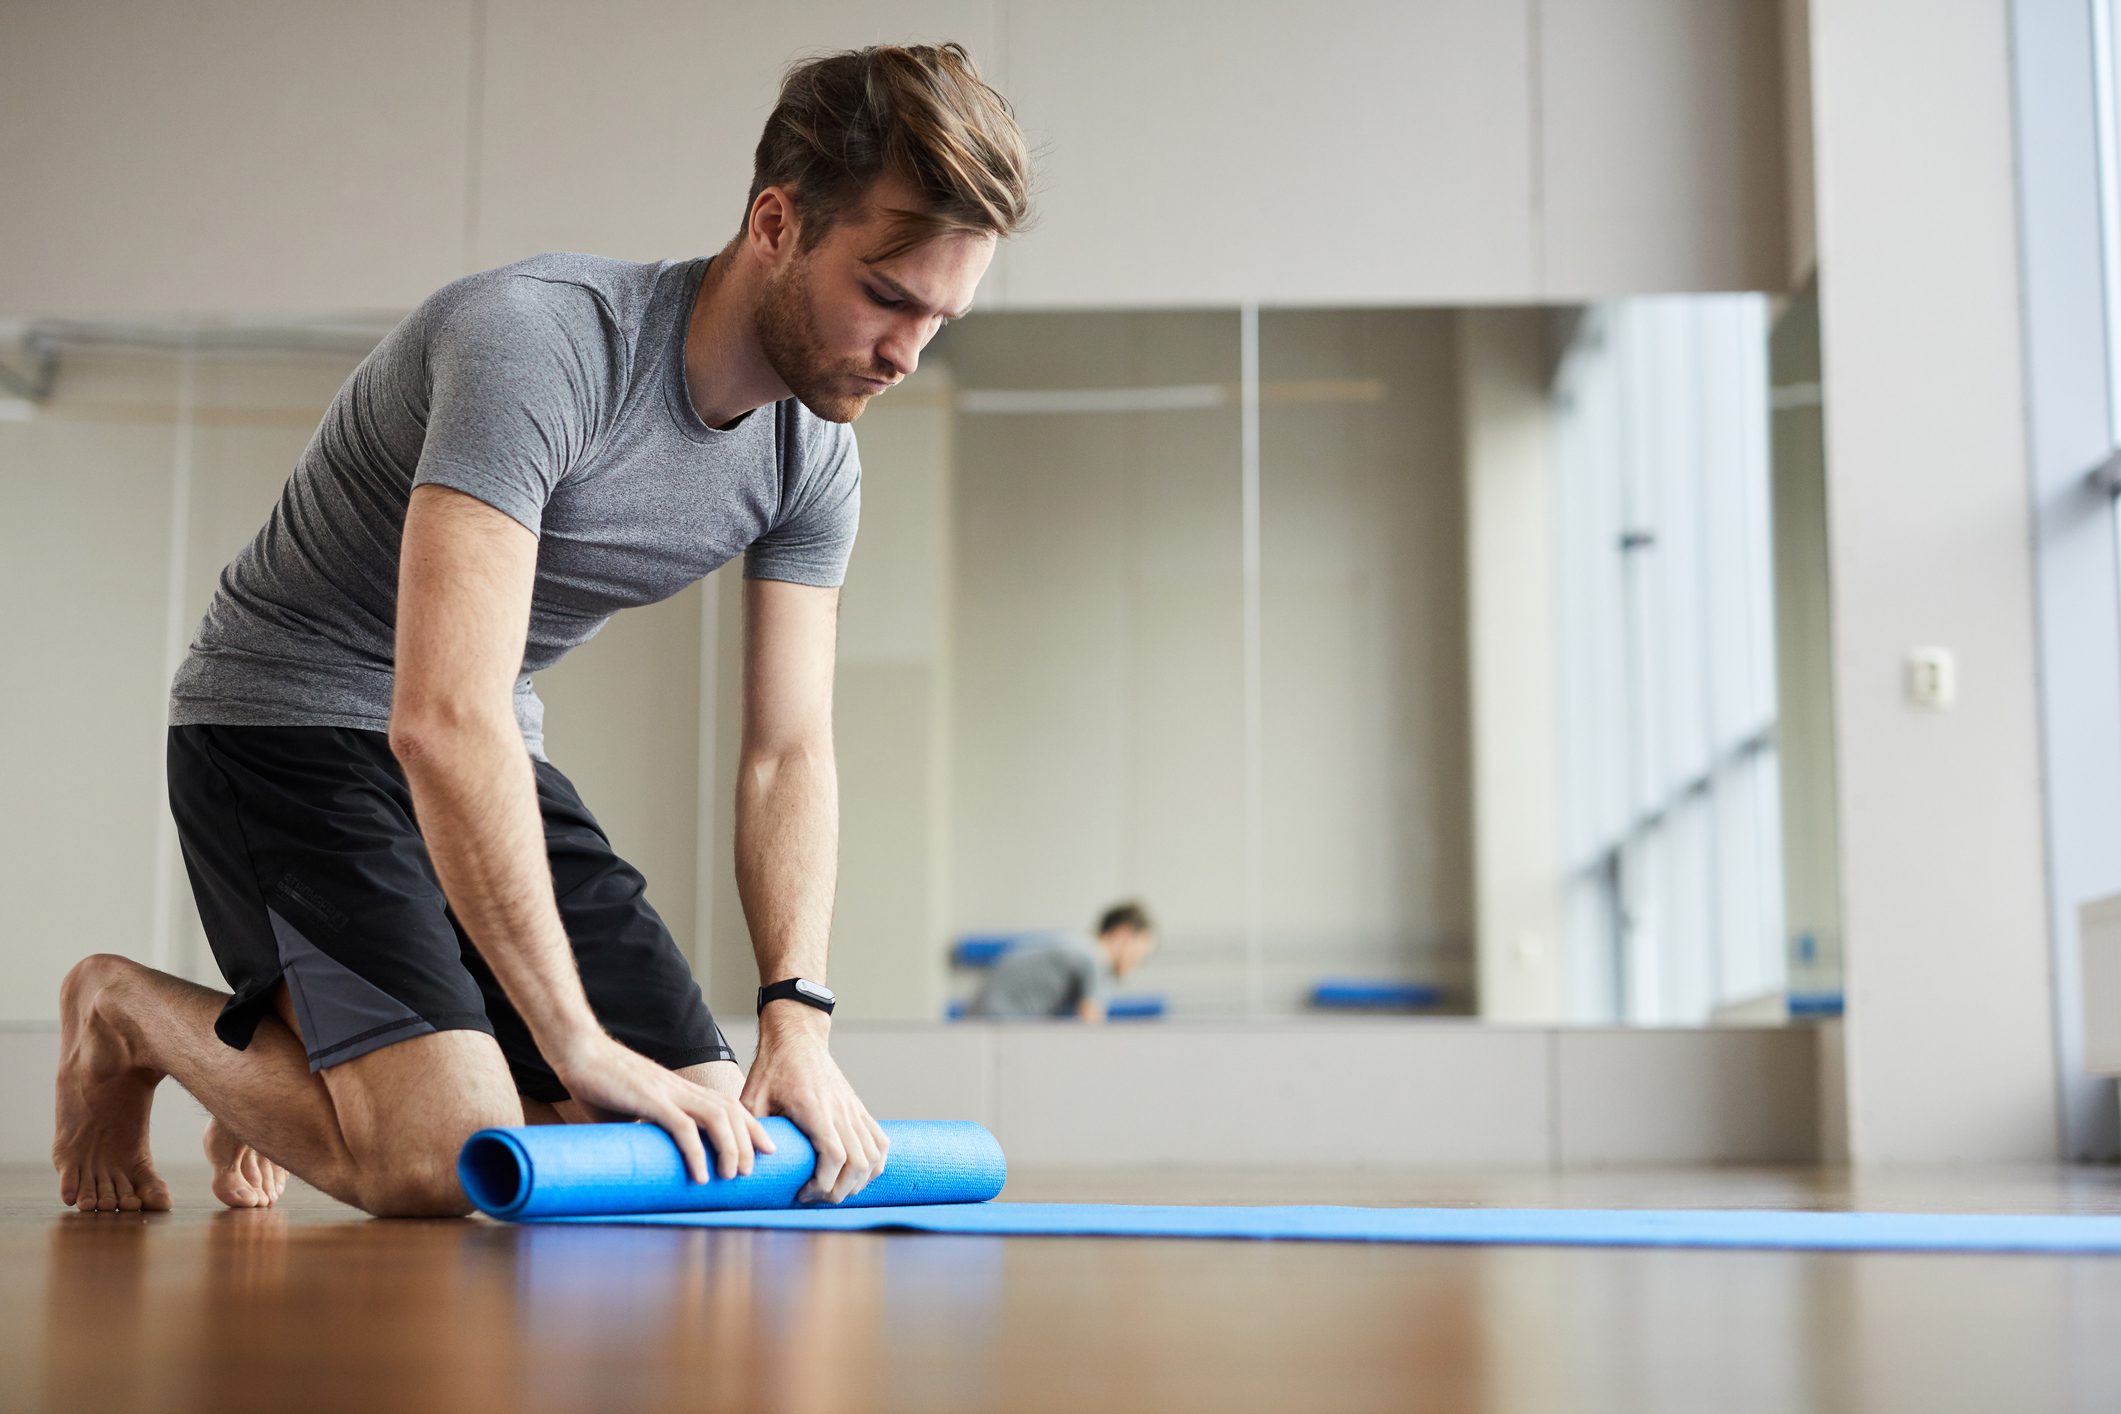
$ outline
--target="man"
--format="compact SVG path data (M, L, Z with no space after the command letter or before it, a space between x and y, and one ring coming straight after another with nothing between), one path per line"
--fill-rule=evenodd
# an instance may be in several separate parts
M453 1163L464 1137L486 1125L640 1117L671 1132L695 1181L747 1172L769 1144L757 1117L786 1114L819 1156L804 1198L843 1201L884 1166L886 1139L828 1053L827 949L838 821L829 713L837 600L859 513L859 465L850 425L872 398L913 372L925 343L969 306L997 242L1026 222L1028 163L1014 117L957 45L844 52L790 69L761 140L741 232L711 259L635 264L578 255L544 255L445 285L388 335L342 387L263 530L227 569L172 691L168 756L172 806L206 933L233 996L105 955L84 960L66 978L54 1156L64 1200L86 1211L169 1206L147 1150L148 1110L158 1081L171 1075L207 1107L215 1193L233 1207L271 1204L291 1173L375 1215L466 1213ZM742 552L746 555L743 752L737 795L736 874L762 980L758 1054L742 1076L669 934L565 777L546 760L532 674L587 638L617 609L665 598Z
M1137 903L1123 903L1108 909L1100 919L1094 940L1070 932L1046 935L1017 944L998 959L967 1011L968 1016L994 1018L1037 1018L1074 1017L1091 1022L1104 1022L1113 981L1127 977L1154 950L1154 928L1145 910Z

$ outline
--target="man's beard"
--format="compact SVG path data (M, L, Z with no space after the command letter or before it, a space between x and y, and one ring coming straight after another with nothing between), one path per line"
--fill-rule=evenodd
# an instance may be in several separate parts
M846 423L856 420L867 405L868 396L851 388L853 373L835 370L819 336L809 287L807 257L800 256L768 284L754 323L760 348L770 367L794 396L815 415L829 422Z

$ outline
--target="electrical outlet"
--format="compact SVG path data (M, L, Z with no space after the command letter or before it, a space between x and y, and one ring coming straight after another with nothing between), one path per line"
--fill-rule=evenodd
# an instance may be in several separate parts
M1943 710L1952 706L1956 696L1956 673L1954 656L1948 648L1930 647L1909 650L1906 662L1906 681L1909 700L1916 706L1931 710Z

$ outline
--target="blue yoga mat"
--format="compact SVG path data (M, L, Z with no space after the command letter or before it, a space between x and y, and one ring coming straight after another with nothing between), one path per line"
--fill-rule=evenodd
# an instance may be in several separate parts
M1475 1245L1598 1246L1897 1252L2121 1254L2121 1217L1714 1210L1584 1210L1558 1209L1172 1206L995 1202L937 1206L706 1212L555 1218L547 1221L826 1231L889 1230L968 1235L1259 1239Z
M1855 1251L2121 1254L2121 1216L1948 1214L1716 1210L1168 1206L992 1202L1007 1178L1000 1146L983 1127L967 1122L884 1122L893 1146L884 1172L842 1207L792 1205L815 1162L812 1148L791 1123L777 1118L764 1121L778 1148L746 1178L690 1184L674 1142L659 1128L641 1124L544 1126L480 1131L465 1144L458 1168L467 1193L482 1212L521 1221L840 1231L891 1230L971 1235L1206 1238L1504 1245L1627 1246Z
M761 1121L777 1148L774 1154L758 1153L752 1175L691 1183L676 1143L660 1128L644 1124L545 1125L481 1130L466 1141L458 1161L459 1180L476 1207L491 1216L521 1221L558 1216L608 1216L746 1209L794 1210L795 1198L815 1168L815 1150L793 1123L778 1117ZM892 1145L883 1172L846 1203L866 1207L980 1203L999 1195L1007 1175L1000 1145L986 1129L973 1122L886 1122L882 1126Z

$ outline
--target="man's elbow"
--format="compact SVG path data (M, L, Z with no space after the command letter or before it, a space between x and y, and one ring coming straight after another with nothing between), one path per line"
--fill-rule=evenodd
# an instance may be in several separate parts
M393 756L407 774L426 771L461 759L486 740L518 735L512 713L504 719L490 711L444 701L416 705L394 704L388 728L388 743Z
M747 749L741 759L741 777L749 790L762 793L782 779L810 774L832 779L837 769L831 739L827 736L822 738L806 738Z

